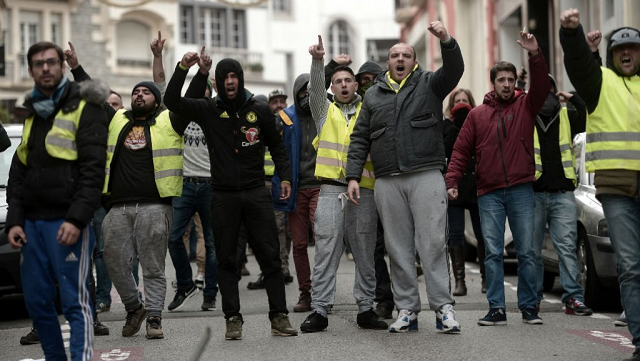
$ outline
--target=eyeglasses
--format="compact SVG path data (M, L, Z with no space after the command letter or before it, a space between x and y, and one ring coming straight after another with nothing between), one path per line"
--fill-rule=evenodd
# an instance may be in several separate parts
M51 59L41 60L36 60L32 62L32 67L38 69L39 69L43 68L45 64L50 68L60 64L60 59L56 58L49 58Z

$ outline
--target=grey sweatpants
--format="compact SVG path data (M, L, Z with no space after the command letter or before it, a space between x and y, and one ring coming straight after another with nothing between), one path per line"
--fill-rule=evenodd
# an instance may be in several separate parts
M415 265L415 250L419 254L424 272L429 305L432 310L437 310L445 304L453 304L454 301L450 294L450 281L447 250L447 197L443 175L438 169L412 173L406 173L395 176L386 176L375 180L375 200L384 230L385 244L390 260L392 287L395 303L398 310L421 311L421 306Z
M360 189L360 205L356 205L348 201L346 193L347 186L321 185L315 216L315 227L316 249L312 280L312 309L327 317L327 307L334 304L337 271L341 257L344 251L344 236L349 243L355 263L356 271L353 291L360 313L372 309L375 292L375 284L374 253L376 242L377 218L373 191L365 188Z
M127 311L135 310L141 303L138 294L138 290L132 274L133 266L138 257L143 273L146 308L149 316L161 316L164 306L166 292L165 263L169 234L173 211L171 205L161 204L142 204L129 203L114 205L103 220L102 229L104 240L104 258L109 275Z

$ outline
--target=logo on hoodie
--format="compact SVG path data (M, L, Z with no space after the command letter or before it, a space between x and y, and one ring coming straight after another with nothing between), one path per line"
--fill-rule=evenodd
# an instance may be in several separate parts
M254 145L260 143L260 141L258 138L259 133L260 133L258 128L252 127L247 129L244 125L243 127L242 125L241 130L245 135L247 142L242 142L242 146L245 147Z
M255 112L251 111L247 113L246 117L247 121L251 123L255 123L257 120L257 116Z

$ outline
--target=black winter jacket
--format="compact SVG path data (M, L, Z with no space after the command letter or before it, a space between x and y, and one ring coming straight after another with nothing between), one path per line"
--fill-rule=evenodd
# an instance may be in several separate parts
M377 79L377 83L368 90L352 134L347 163L347 179L360 180L363 166L369 153L373 164L376 178L396 173L412 172L427 169L437 169L444 170L445 160L442 131L442 101L456 86L464 71L464 63L460 49L455 39L451 38L450 42L441 43L443 66L434 72L424 71L419 68L412 72L403 87L396 93L387 83L386 72L380 74Z
M83 89L82 96L78 83L68 82L55 110L48 119L42 119L36 113L28 142L29 151L26 166L14 155L11 167L7 193L9 205L5 233L14 225L24 227L25 219L36 220L63 218L80 229L84 229L99 206L105 175L107 132L107 117L101 105L87 102L82 113L76 135L78 159L74 161L63 160L50 156L45 149L44 140L46 135L52 127L54 118L58 111L69 112L77 109L82 98L88 98L88 93L93 91L89 83ZM30 112L29 116L34 113L31 100L27 99L25 105ZM107 94L100 100L103 102Z

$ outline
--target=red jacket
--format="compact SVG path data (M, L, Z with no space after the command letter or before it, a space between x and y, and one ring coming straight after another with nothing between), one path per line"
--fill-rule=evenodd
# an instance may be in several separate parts
M529 58L531 86L527 95L517 88L513 98L506 102L499 99L495 91L485 94L483 104L470 111L454 145L453 153L445 179L447 188L458 188L458 184L472 154L476 154L476 176L478 197L495 190L535 181L534 167L533 135L535 124L535 118L542 107L549 93L550 85L546 63L543 54L539 53Z

